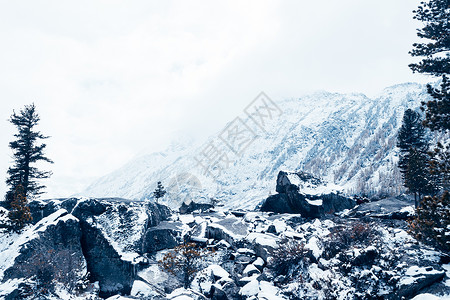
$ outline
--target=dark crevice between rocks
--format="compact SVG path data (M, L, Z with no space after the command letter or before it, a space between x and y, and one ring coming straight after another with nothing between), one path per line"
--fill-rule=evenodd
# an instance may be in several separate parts
M133 282L136 275L136 271L134 265L130 262L122 260L120 256L117 252L102 235L101 231L84 221L80 221L81 232L82 232L80 241L83 254L87 263L87 269L90 275L90 282L98 281L100 286L99 297L106 298L118 294L126 295L130 294Z

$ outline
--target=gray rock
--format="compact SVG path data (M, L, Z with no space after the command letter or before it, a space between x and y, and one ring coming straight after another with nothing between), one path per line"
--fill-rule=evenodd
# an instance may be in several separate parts
M301 172L288 172L280 171L277 178L277 185L276 190L278 194L270 196L261 204L260 210L263 211L281 213L300 213L303 217L312 218L316 218L346 209L350 209L357 205L355 201L349 198L340 195L336 193L322 194L310 194L302 192L302 187L316 188L323 184L321 180L307 173ZM291 182L294 177L301 184Z
M15 258L14 263L11 267L5 270L2 282L16 278L30 279L36 282L38 289L46 289L51 291L54 287L56 281L64 285L68 291L75 291L80 280L84 279L87 273L86 263L80 242L82 234L79 225L78 220L63 209L51 215L46 217L39 222L26 233L29 236L37 236L21 245L20 246L19 255ZM19 291L15 291L8 297L13 300L15 296L21 299L21 295Z
M441 271L435 270L431 267L426 268L424 272L419 272L416 274L411 276L407 276L400 280L396 294L396 296L399 299L403 297L408 299L416 295L421 290L432 285L437 282L443 279L445 275L445 271Z
M234 258L235 263L237 264L246 265L250 264L254 259L252 256L249 256L245 254L237 254Z
M235 282L229 281L222 286L222 289L226 295L228 299L239 299L239 289Z
M390 197L392 198L381 199L381 200L364 203L355 208L350 212L349 216L354 217L362 217L364 216L381 218L382 219L394 219L403 220L410 219L412 216L408 211L402 210L403 208L414 205L414 199L400 198Z
M267 230L267 233L270 233L277 234L276 227L272 224L270 225L269 226Z
M193 201L192 201L187 204L184 201L182 204L179 209L179 212L182 214L186 214L191 213L198 210L202 212L204 212L214 207L213 205L204 203L196 203Z
M228 217L213 224L208 224L205 231L205 237L209 239L213 239L218 241L223 240L230 244L234 244L235 237L239 237L243 238L248 234L249 230L249 225L240 218L232 217Z
M151 228L146 231L143 237L142 248L142 253L150 253L165 249L174 248L178 244L176 239L177 233L172 229L154 227L156 228Z
M214 300L227 300L229 299L227 295L223 289L215 285L213 285L211 291L211 299Z
M376 248L372 247L368 247L368 248L361 251L352 261L352 265L357 266L367 266L372 265L374 261L377 257L378 256L378 252Z
M81 222L82 233L81 242L84 254L90 274L92 282L99 281L100 285L99 297L108 297L119 293L124 294L129 294L136 274L134 265L131 262L123 260L116 250L113 247L98 228L92 226L86 222Z

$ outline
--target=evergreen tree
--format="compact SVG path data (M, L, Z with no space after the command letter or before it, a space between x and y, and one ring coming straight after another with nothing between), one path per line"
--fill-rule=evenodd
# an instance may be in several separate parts
M25 225L26 223L31 222L32 218L29 207L27 205L27 201L24 190L23 186L19 184L15 189L12 202L11 203L11 208L9 212L8 216L10 220L11 228L15 231L19 232Z
M166 192L160 180L159 182L158 180L157 187L154 192L154 196L156 200L157 203L158 201L158 199L163 197L166 193Z
M445 146L441 143L438 143L434 150L431 152L430 171L433 176L437 178L436 182L438 187L442 190L450 191L450 143Z
M425 129L422 124L419 113L409 109L404 112L403 122L398 134L397 146L400 148L400 157L398 165L403 176L404 181L404 185L415 197L415 204L418 208L418 200L420 201L422 195L433 193L434 187L429 169L429 156L427 155L428 145Z
M14 135L16 139L8 144L13 151L14 159L14 165L8 169L8 177L5 183L10 187L5 198L8 207L13 200L16 189L19 185L22 186L24 195L27 199L42 193L42 189L46 187L39 184L37 180L47 178L51 175L51 172L39 171L38 169L32 165L39 161L53 162L43 154L46 144L38 144L39 140L49 138L33 128L40 122L40 118L36 111L35 105L31 104L24 107L19 114L13 113L9 121L16 126L18 133Z
M420 201L423 195L432 195L435 191L435 183L433 182L433 178L430 173L429 164L430 157L424 151L414 148L410 148L408 163L408 167L405 173L403 174L404 176L405 185L411 193L418 195L418 200ZM418 203L416 200L416 207L418 207Z
M427 90L432 99L421 104L425 114L424 125L433 131L446 133L450 132L450 104L449 81L448 76L450 72L450 0L430 0L422 3L415 12L414 18L424 23L424 27L418 30L418 36L426 40L424 43L414 43L414 49L409 53L413 56L423 57L422 62L410 64L410 68L415 72L423 73L441 78L440 87L435 88L427 84ZM450 197L448 192L449 188L450 168L450 142L447 135L431 153L430 172L434 178L438 178L437 187L441 189L441 196L425 197L419 208L416 209L416 218L410 222L410 230L415 237L427 243L434 244L446 251L450 251Z
M450 252L450 236L449 232L450 222L450 193L446 190L442 195L433 197L429 196L424 197L422 202L418 209L416 209L416 215L414 219L409 222L410 233L419 240L437 247L447 252Z
M408 152L411 147L418 149L425 149L429 146L426 137L426 132L421 120L420 114L412 109L407 109L404 113L402 124L398 134L397 145L400 149L401 152Z
M425 57L418 63L413 63L408 66L415 72L424 73L439 77L450 73L450 57L447 52L450 51L450 0L431 0L426 2L422 2L418 9L414 11L415 15L413 18L424 23L424 27L417 30L417 35L421 38L426 40L426 42L413 44L414 49L409 53L413 56Z
M440 88L434 88L430 85L427 85L428 94L429 93L433 99L426 102L422 103L425 108L425 115L424 125L428 127L434 131L450 131L450 83L448 78L444 75L441 83Z
M409 53L413 56L424 57L419 63L414 63L409 65L413 72L423 73L442 78L442 80L440 88L434 88L430 85L427 86L429 95L434 99L422 104L426 112L425 124L432 130L450 130L450 98L448 76L450 73L450 0L431 0L427 2L422 2L418 9L414 11L415 14L414 18L424 23L424 27L418 30L417 35L427 41L413 44L414 49Z

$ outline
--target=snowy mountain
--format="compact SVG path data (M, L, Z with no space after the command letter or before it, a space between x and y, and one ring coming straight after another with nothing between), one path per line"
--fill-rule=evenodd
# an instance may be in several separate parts
M303 170L341 187L343 192L350 195L363 193L370 195L383 194L396 195L402 192L401 178L396 166L399 151L395 148L397 131L401 125L403 113L407 108L419 109L420 103L428 97L424 86L412 82L386 88L378 97L372 99L362 94L344 94L319 92L296 99L287 99L274 102L262 95L234 120L225 126L224 130L213 136L200 146L176 145L161 153L155 153L137 158L116 171L92 183L81 195L103 197L120 197L132 199L152 198L157 181L161 181L168 191L164 201L171 206L175 207L188 200L203 201L218 200L227 208L253 208L269 195L275 192L276 176L280 170Z

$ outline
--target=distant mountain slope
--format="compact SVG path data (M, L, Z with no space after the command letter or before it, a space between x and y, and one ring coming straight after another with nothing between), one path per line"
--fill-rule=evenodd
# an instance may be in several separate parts
M219 200L228 208L252 208L274 191L276 176L280 170L304 170L342 187L345 193L388 194L393 195L402 192L401 176L395 166L398 159L396 145L396 135L406 108L418 109L420 103L428 97L424 86L412 82L387 88L375 99L371 99L362 94L344 94L320 92L296 99L286 99L276 103L282 112L275 110L265 112L264 126L258 127L253 120L242 116L227 125L230 130L218 133L199 147L189 146L173 146L163 153L156 153L140 157L114 172L101 178L89 186L82 194L87 196L104 197L110 196L137 199L150 198L158 180L162 181L169 191L165 201L172 206L178 206L183 200L190 199L208 201L212 198ZM232 141L233 128L241 132L247 130L247 134L235 135Z

